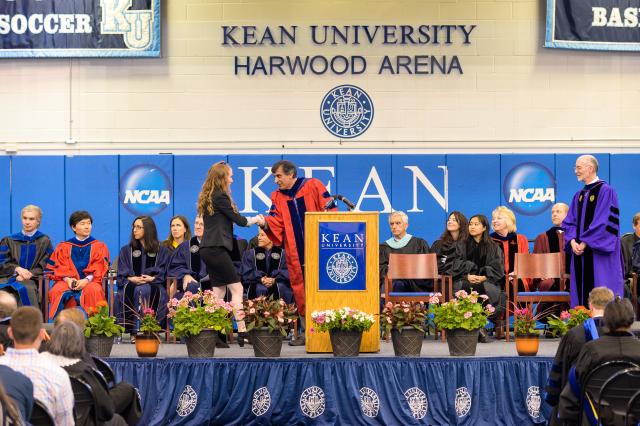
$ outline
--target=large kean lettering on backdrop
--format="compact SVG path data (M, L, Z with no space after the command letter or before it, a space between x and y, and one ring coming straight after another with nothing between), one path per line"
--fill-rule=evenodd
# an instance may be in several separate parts
M160 57L160 31L161 25L160 0L22 0L18 1L0 0L0 57L10 58L21 57Z
M640 51L640 0L547 0L547 14L545 47L556 48L626 51Z

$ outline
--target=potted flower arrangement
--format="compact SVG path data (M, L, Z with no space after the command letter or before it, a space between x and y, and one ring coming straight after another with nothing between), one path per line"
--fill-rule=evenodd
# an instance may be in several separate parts
M551 314L547 322L549 330L553 337L563 337L570 329L583 324L586 319L590 318L591 314L589 310L582 306L578 306L567 311L562 311L559 317Z
M139 331L135 343L138 356L143 357L155 357L159 349L160 341L158 334L161 328L156 319L156 312L150 307L145 307L141 317Z
M262 296L251 300L244 301L245 323L250 334L253 345L254 351L256 357L279 357L282 345L282 336L286 337L290 326L296 317L296 307L293 305L288 305L284 300L280 299L275 300L271 297Z
M125 329L116 323L115 317L109 315L109 309L106 301L100 301L95 308L89 308L87 312L88 316L85 326L86 347L88 352L101 357L109 357L113 344L113 340L115 336L120 336Z
M485 295L481 295L474 291L468 293L464 290L459 290L455 294L453 299L447 302L441 303L442 294L437 293L429 299L430 306L429 311L437 328L448 330L447 339L450 355L455 356L471 356L475 355L478 338L479 330L487 324L487 317L495 312L495 308L489 304L483 304L489 298Z
M405 302L397 303L387 302L381 314L381 321L388 339L390 333L392 339L395 356L420 356L424 334L425 332L424 327L428 312L427 306L422 302Z
M173 298L168 304L169 312L168 317L173 319L174 333L177 337L186 337L188 357L200 358L213 357L218 331L224 334L232 327L231 318L234 309L230 304L219 298L210 290L196 293L186 292L180 300Z
M536 356L539 346L539 332L536 328L536 324L539 319L548 315L552 308L535 313L533 309L529 306L522 308L518 307L516 304L512 303L514 316L514 332L517 352L521 356Z
M329 332L331 342L333 350L334 356L357 356L359 353L363 332L370 330L375 321L374 316L370 314L354 309L348 307L344 307L339 309L312 312L311 317L314 327L309 331Z

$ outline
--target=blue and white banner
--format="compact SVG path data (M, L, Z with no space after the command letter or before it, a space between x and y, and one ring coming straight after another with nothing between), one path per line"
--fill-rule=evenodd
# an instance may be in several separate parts
M321 222L319 226L319 263L320 267L319 290L343 291L366 290L366 224L362 222Z
M628 51L640 51L640 31L639 26L640 0L547 0L547 13L545 47L556 48L599 50Z
M0 0L0 58L33 57L159 57L161 52L160 41L161 25L160 0Z

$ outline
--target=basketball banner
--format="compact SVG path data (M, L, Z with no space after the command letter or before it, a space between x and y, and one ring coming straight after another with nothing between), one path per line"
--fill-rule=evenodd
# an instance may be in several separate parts
M547 13L545 47L555 48L624 51L640 51L640 31L639 26L640 0L547 0Z
M18 0L0 0L0 58L37 57L160 57L160 37L161 27L160 0Z

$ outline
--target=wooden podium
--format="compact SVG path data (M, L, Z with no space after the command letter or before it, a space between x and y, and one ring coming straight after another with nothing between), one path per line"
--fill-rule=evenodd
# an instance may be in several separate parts
M380 348L380 327L378 314L380 309L379 270L379 220L377 212L306 212L305 217L305 247L306 345L307 352L333 352L328 333L310 332L312 325L311 313L318 310L335 309L347 306L376 316L376 320L370 331L364 332L360 352L378 352Z

